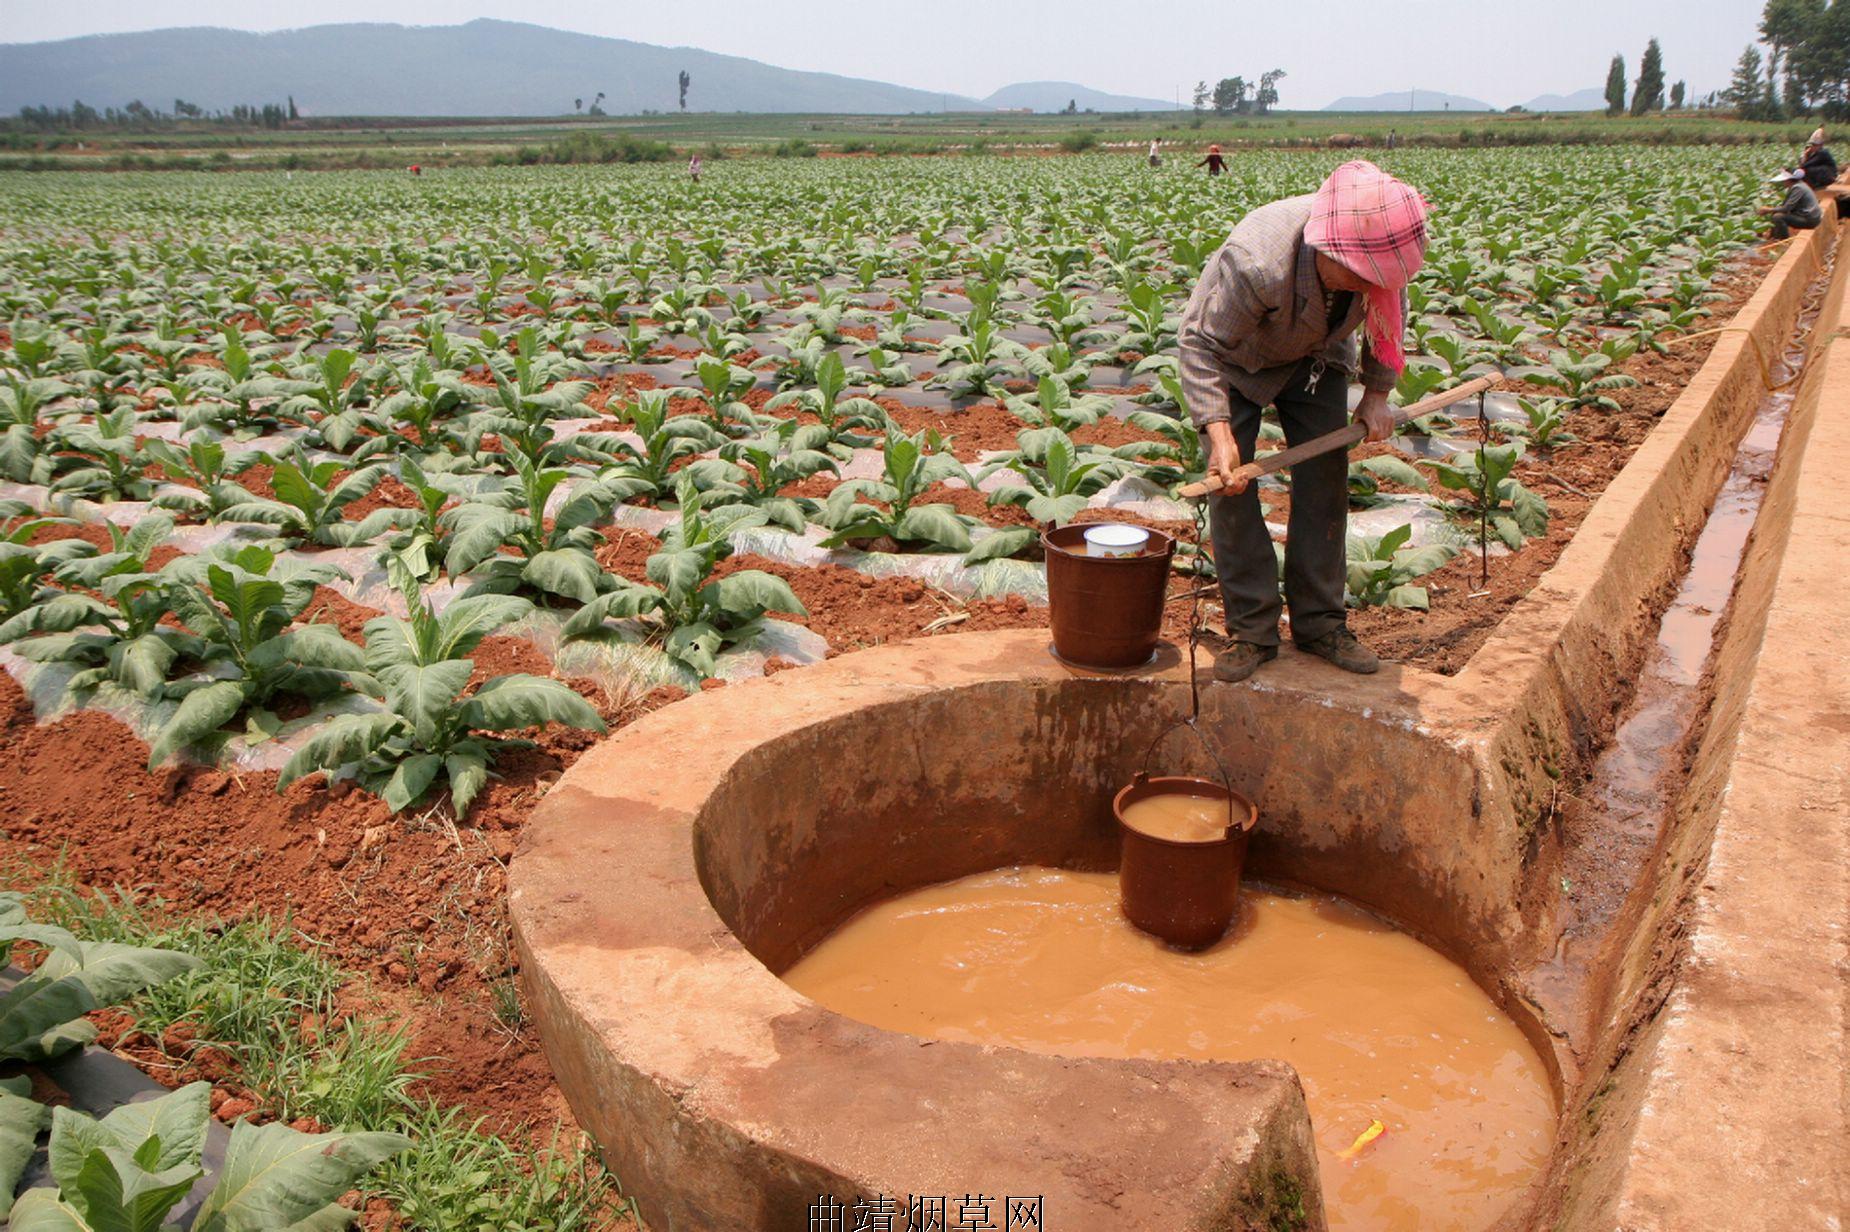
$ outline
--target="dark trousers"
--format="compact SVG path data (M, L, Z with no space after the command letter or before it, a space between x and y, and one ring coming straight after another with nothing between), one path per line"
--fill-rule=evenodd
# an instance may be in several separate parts
M1770 234L1773 240L1783 240L1789 238L1792 230L1806 230L1815 229L1819 224L1815 221L1800 218L1786 212L1776 212L1770 216L1771 222Z
M1262 645L1279 644L1279 618L1285 602L1289 602L1294 640L1300 643L1318 638L1345 623L1344 586L1346 572L1347 454L1336 451L1291 467L1292 486L1281 603L1275 552L1261 512L1256 483L1240 495L1210 497L1210 520L1214 555L1230 638ZM1304 360L1274 403L1288 443L1294 446L1344 426L1349 420L1346 377L1340 370L1325 368L1313 391L1308 386L1313 361ZM1263 409L1234 393L1231 426L1243 460L1252 459Z

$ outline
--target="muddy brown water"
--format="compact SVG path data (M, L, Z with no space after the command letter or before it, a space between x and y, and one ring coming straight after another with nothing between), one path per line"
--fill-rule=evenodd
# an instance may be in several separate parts
M993 871L909 892L856 915L784 974L786 982L828 1008L878 1027L936 1039L1008 1045L1051 1054L1189 1060L1285 1059L1300 1073L1313 1120L1330 1226L1339 1232L1477 1232L1495 1225L1543 1168L1553 1142L1556 1112L1548 1073L1522 1033L1456 963L1341 899L1247 886L1234 927L1219 944L1198 953L1172 951L1122 918L1115 875L1023 866ZM1384 1131L1358 1148L1357 1141L1379 1120Z
M1192 843L1216 842L1224 837L1234 816L1227 800L1223 798L1177 794L1163 794L1138 799L1123 806L1122 814L1125 824L1143 834L1172 841Z

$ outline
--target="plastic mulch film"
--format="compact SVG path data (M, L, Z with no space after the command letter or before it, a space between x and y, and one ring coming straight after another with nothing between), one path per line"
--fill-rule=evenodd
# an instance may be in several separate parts
M49 723L81 709L101 712L119 721L150 745L177 709L178 700L152 701L108 681L78 698L69 693L68 683L78 669L66 664L35 664L8 650L0 649L0 666L15 678L28 696L38 723ZM243 731L221 738L210 763L241 772L280 771L297 749L336 715L375 712L383 708L376 700L357 693L345 693L314 706L305 714L287 721L254 717ZM214 677L203 673L187 679L206 680ZM211 746L201 745L192 752L205 752Z

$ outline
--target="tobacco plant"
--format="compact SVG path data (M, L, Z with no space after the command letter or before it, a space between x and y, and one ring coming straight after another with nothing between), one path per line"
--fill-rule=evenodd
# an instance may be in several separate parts
M1350 535L1347 540L1346 599L1350 607L1383 606L1428 611L1429 597L1426 588L1412 584L1416 579L1442 566L1456 554L1456 549L1446 545L1406 546L1412 535L1411 525L1403 525L1378 537Z
M490 777L495 760L506 749L531 746L528 741L505 738L498 734L556 724L602 733L606 725L582 697L561 682L528 674L504 674L469 689L475 665L469 656L489 634L528 613L531 603L512 595L480 595L457 600L438 614L408 572L393 571L409 611L407 618L378 616L365 624L365 690L385 704L380 712L337 716L296 751L277 780L279 792L307 773L353 771L362 787L379 796L396 813L421 803L440 780L447 783L452 812L461 819Z
M782 579L759 570L741 570L722 577L713 576L717 565L734 551L728 533L767 522L765 511L748 505L719 503L724 496L697 491L691 479L682 479L679 494L679 521L664 534L662 549L648 558L645 567L649 583L624 582L612 591L587 603L564 627L567 637L623 636L606 622L639 621L648 639L704 679L718 672L717 656L725 647L750 643L761 632L767 611L806 615L808 610Z
M13 650L31 662L67 664L77 669L65 687L78 696L108 680L150 699L162 695L174 664L182 655L203 656L205 643L185 630L162 622L171 609L166 580L151 568L151 555L173 530L172 519L154 514L127 531L110 524L111 551L68 559L52 574L57 588L43 592L38 600L0 625L0 643L13 643Z
M259 524L275 528L281 538L331 546L348 546L370 538L405 520L403 510L383 507L358 523L344 520L344 507L370 494L387 475L387 467L377 463L344 474L340 461L311 462L298 450L283 458L272 458L270 486L275 494L273 499L245 493L245 499L223 506L217 515L224 521Z
M41 545L29 543L37 531L48 525L74 524L74 519L35 516L31 506L18 500L0 500L0 520L24 519L0 535L0 620L9 620L44 599L51 597L43 583L61 566L69 561L94 554L97 548L87 541L75 538L55 539Z
M1477 524L1513 550L1519 548L1525 538L1546 535L1549 513L1545 500L1511 476L1524 451L1521 443L1513 442L1501 445L1482 445L1474 452L1456 454L1451 461L1425 461L1421 464L1431 468L1443 490L1460 494L1461 499L1446 505L1447 510L1461 520Z
M941 451L941 441L934 430L911 436L889 426L883 451L883 476L878 479L849 479L832 489L816 521L833 532L823 543L830 547L888 539L896 545L921 545L930 549L967 552L971 549L970 528L977 523L947 504L920 500L927 488L955 477L974 489L976 481L952 455Z
M365 666L363 653L330 625L313 623L291 628L313 597L314 588L342 575L330 565L283 564L271 551L254 545L231 551L178 558L163 570L170 583L164 590L175 615L201 642L200 653L216 671L200 678L173 683L168 692L179 694L179 705L151 744L150 770L177 751L207 741L242 711L264 711L279 692L310 698L328 697L356 683ZM275 718L252 715L259 726L274 726Z
M995 488L989 495L989 504L1020 507L1039 524L1063 526L1088 506L1088 500L1132 468L1130 464L1110 451L1075 445L1067 434L1056 427L1022 430L1017 437L1019 447L1014 453L993 462L979 475L979 481L1005 468L1020 477L1024 483ZM996 531L978 543L966 559L974 560L1011 555L1032 543L1035 533L1022 527Z
M66 1106L52 1110L48 1162L55 1188L30 1188L14 1203L9 1226L17 1232L152 1232L178 1227L164 1221L204 1174L201 1164L210 1118L211 1084L200 1080L152 1101L124 1104L98 1120ZM218 1178L191 1225L195 1232L310 1232L348 1227L358 1214L338 1203L377 1164L412 1145L402 1134L377 1132L310 1134L275 1123L257 1126L242 1120L232 1128ZM14 1118L8 1128L32 1130L23 1136L29 1149L37 1128Z
M615 502L648 490L646 482L617 472L594 478L585 468L539 467L517 454L512 456L515 475L492 485L484 484L467 500L442 514L439 522L448 533L444 568L454 578L473 573L471 592L545 594L588 604L616 581L598 563L593 552L600 539L591 526L607 517ZM569 479L575 482L570 494L549 517L546 507L553 492Z
M790 390L769 399L764 408L768 415L793 408L813 415L825 436L815 447L822 448L843 461L850 457L853 449L871 447L879 438L868 433L883 433L890 423L887 414L878 404L865 397L841 397L848 386L847 370L839 355L830 353L816 365L813 388Z

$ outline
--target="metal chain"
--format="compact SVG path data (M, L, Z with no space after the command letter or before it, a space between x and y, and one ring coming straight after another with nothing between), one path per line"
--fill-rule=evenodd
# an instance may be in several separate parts
M1204 495L1192 501L1195 538L1195 560L1197 571L1191 585L1191 594L1188 631L1189 653L1189 678L1191 701L1190 724L1194 723L1200 716L1200 704L1197 665L1197 654L1203 630L1202 597L1199 568L1205 552L1205 544L1210 541L1208 526L1208 496Z

